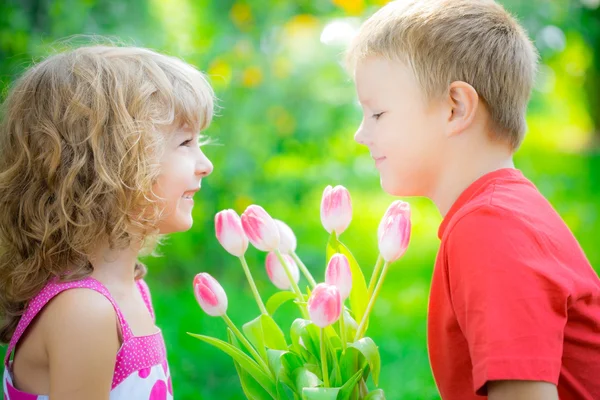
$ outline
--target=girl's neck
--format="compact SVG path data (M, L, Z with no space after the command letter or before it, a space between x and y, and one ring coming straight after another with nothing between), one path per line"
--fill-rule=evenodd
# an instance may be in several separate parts
M93 267L92 277L93 277L105 285L116 289L121 288L131 287L135 280L135 267L138 255L141 248L141 242L132 243L128 248L122 249L111 249L107 241L103 241L90 253L90 261Z

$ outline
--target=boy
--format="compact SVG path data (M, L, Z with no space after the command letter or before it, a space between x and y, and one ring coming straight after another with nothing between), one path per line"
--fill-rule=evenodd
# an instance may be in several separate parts
M501 6L490 0L402 0L388 4L366 22L349 48L347 59L365 115L354 139L368 147L380 173L383 190L395 196L426 196L434 202L444 217L438 233L441 243L432 278L428 318L428 345L431 367L443 400L467 400L486 396L490 399L600 399L600 281L570 230L536 188L513 165L512 156L521 143L526 128L525 115L538 57L535 49L522 28Z

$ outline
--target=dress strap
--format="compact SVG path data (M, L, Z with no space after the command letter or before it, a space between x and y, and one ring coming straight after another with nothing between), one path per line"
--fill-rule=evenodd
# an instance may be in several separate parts
M116 312L121 330L122 337L124 342L131 338L133 335L130 328L117 304L106 287L97 280L91 277L87 277L80 280L68 282L59 282L58 278L51 279L48 283L28 304L25 311L20 320L8 346L5 357L4 364L7 367L11 355L16 345L31 323L49 301L59 294L66 290L78 288L83 288L95 290L106 297L111 303Z
M144 280L140 279L136 282L139 290L153 320L155 320L155 316L152 304L150 292L148 286Z

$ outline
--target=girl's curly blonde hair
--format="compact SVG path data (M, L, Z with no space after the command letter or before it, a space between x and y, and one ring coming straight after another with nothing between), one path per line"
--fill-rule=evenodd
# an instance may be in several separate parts
M161 211L152 190L160 171L159 164L166 127L186 125L200 131L209 125L213 116L214 94L203 74L181 60L141 48L96 45L79 48L52 56L28 70L14 85L3 104L0 129L0 342L9 342L28 301L53 277L64 279L79 279L93 272L87 256L95 244L107 240L112 248L125 248L135 239L146 239L156 234ZM145 267L140 263L136 267L137 279L145 275Z

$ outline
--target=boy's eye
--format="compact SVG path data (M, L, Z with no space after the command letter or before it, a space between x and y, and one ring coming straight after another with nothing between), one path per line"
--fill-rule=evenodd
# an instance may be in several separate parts
M377 120L385 113L383 112L380 113L371 115L373 116L372 117L376 120Z
M189 146L193 141L193 139L188 139L181 143L181 146Z

